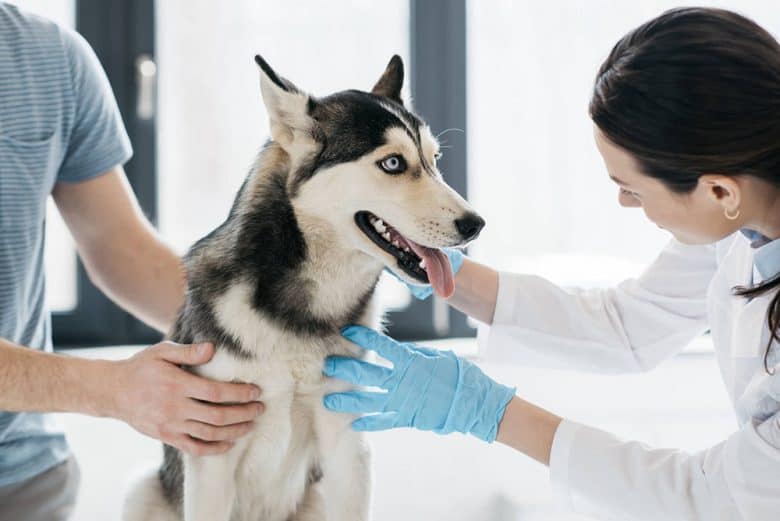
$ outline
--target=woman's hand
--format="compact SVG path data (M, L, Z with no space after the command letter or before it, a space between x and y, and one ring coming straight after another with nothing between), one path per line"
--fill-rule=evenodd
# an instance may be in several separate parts
M210 344L182 345L171 342L162 342L138 353L129 359L110 363L109 373L103 376L109 387L105 391L105 414L126 422L140 432L194 455L220 454L230 449L234 441L250 431L257 416L263 412L265 406L258 401L261 389L251 384L218 382L195 375L179 367L179 365L200 365L209 361L214 353L214 346Z
M465 256L460 250L449 248L445 248L441 251L445 253L449 260L453 274L453 276L457 273L463 264ZM402 281L409 289L413 296L420 300L425 300L433 294L433 289L431 285L418 285ZM391 270L387 269L385 270L399 280L400 280Z
M440 351L419 347L410 343L399 343L370 329L359 326L352 326L341 332L345 337L364 349L373 350L393 364L393 368L382 367L351 358L330 356L326 361L324 374L342 379L357 385L379 387L387 392L357 391L331 394L324 397L325 407L333 411L358 414L377 413L355 419L353 429L360 431L382 430L399 427L412 427L444 434L454 432L469 433L487 442L495 441L498 427L507 406L516 390L497 383L485 375L478 367L448 351Z

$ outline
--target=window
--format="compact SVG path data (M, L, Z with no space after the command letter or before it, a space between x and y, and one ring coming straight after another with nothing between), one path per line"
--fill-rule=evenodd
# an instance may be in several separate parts
M631 29L681 3L674 1L623 2L582 0L547 2L468 0L469 29L468 40L469 195L476 208L485 215L487 226L473 249L477 257L502 268L539 274L564 285L607 286L640 273L670 237L646 220L640 209L624 209L617 204L617 187L610 181L594 143L587 108L596 72L616 41ZM775 3L760 0L703 2L704 4L732 9L751 17L776 35L780 30Z
M261 100L255 54L261 54L277 72L314 96L351 88L369 90L379 78L391 56L399 53L409 67L409 1L391 0L378 10L375 3L367 0L339 0L326 3L281 0L273 2L234 1L229 9L215 2L158 2L156 7L159 78L158 150L159 224L165 239L181 252L224 221L235 196L259 149L269 136L267 115ZM404 308L409 302L408 292L388 277L380 287L386 304L393 308ZM292 28L303 37L291 37Z
M224 221L238 189L243 181L258 150L269 137L267 116L261 99L255 54L261 54L277 72L308 92L322 95L349 88L370 89L381 74L390 57L397 53L408 58L408 1L392 0L379 9L369 0L337 0L326 3L280 0L271 2L233 1L228 9L221 3L208 1L158 2L156 7L159 84L158 184L159 188L160 230L168 241L181 251Z
M423 0L389 0L379 10L372 0L234 2L127 0L19 0L23 7L77 28L93 46L109 76L136 152L125 170L145 212L180 253L223 220L259 146L269 135L252 55L261 53L280 73L316 95L346 88L370 88L393 53L402 54L407 64L407 86L416 108L436 132L455 128L443 135L445 154L440 166L448 182L469 198L488 224L470 253L498 268L537 273L563 285L605 286L639 273L669 239L638 211L619 208L616 187L609 180L593 142L587 106L596 70L615 42L630 29L678 3L669 0L623 3L604 0L535 1ZM88 280L58 215L49 211L47 265L50 306L54 308L55 343L96 344L148 341L160 337L112 305ZM398 311L391 314L391 333L402 339L473 334L461 315L439 301L411 302L404 288L388 278L381 290L385 302ZM758 0L704 2L743 12L777 35L780 25L773 3ZM156 112L139 115L139 97L145 96L137 67L145 56L157 63Z

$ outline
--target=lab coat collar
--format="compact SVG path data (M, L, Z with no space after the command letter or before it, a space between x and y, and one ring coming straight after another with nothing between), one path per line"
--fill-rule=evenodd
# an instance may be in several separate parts
M772 240L753 230L746 229L742 229L741 233L751 241L751 247L755 248L754 257L754 265L763 280L766 280L780 274L780 239Z

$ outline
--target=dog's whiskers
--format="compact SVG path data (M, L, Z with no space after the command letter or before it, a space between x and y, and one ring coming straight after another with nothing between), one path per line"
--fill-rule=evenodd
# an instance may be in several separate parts
M452 127L454 128L449 128L442 131L434 137L436 137L436 139L439 139L441 136L450 131L459 131L463 133L465 133L465 131L464 129L456 128Z

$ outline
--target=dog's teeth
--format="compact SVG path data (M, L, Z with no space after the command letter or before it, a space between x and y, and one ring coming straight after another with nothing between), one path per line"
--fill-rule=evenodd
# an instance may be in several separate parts
M376 223L380 225L381 226L385 225L384 224L382 219L381 218L377 218Z
M409 253L410 253L410 249L411 248L407 247L402 248L404 249L404 252Z
M374 225L376 230L380 232L378 233L385 233L387 230L385 226L381 222L378 222Z
M391 244L397 248L400 248L400 244L397 240L393 240Z
M424 259L419 262L419 266L421 269L425 269L426 265L425 266L425 261Z
M388 232L384 232L382 235L382 236L385 240L389 242L391 239L390 233Z

